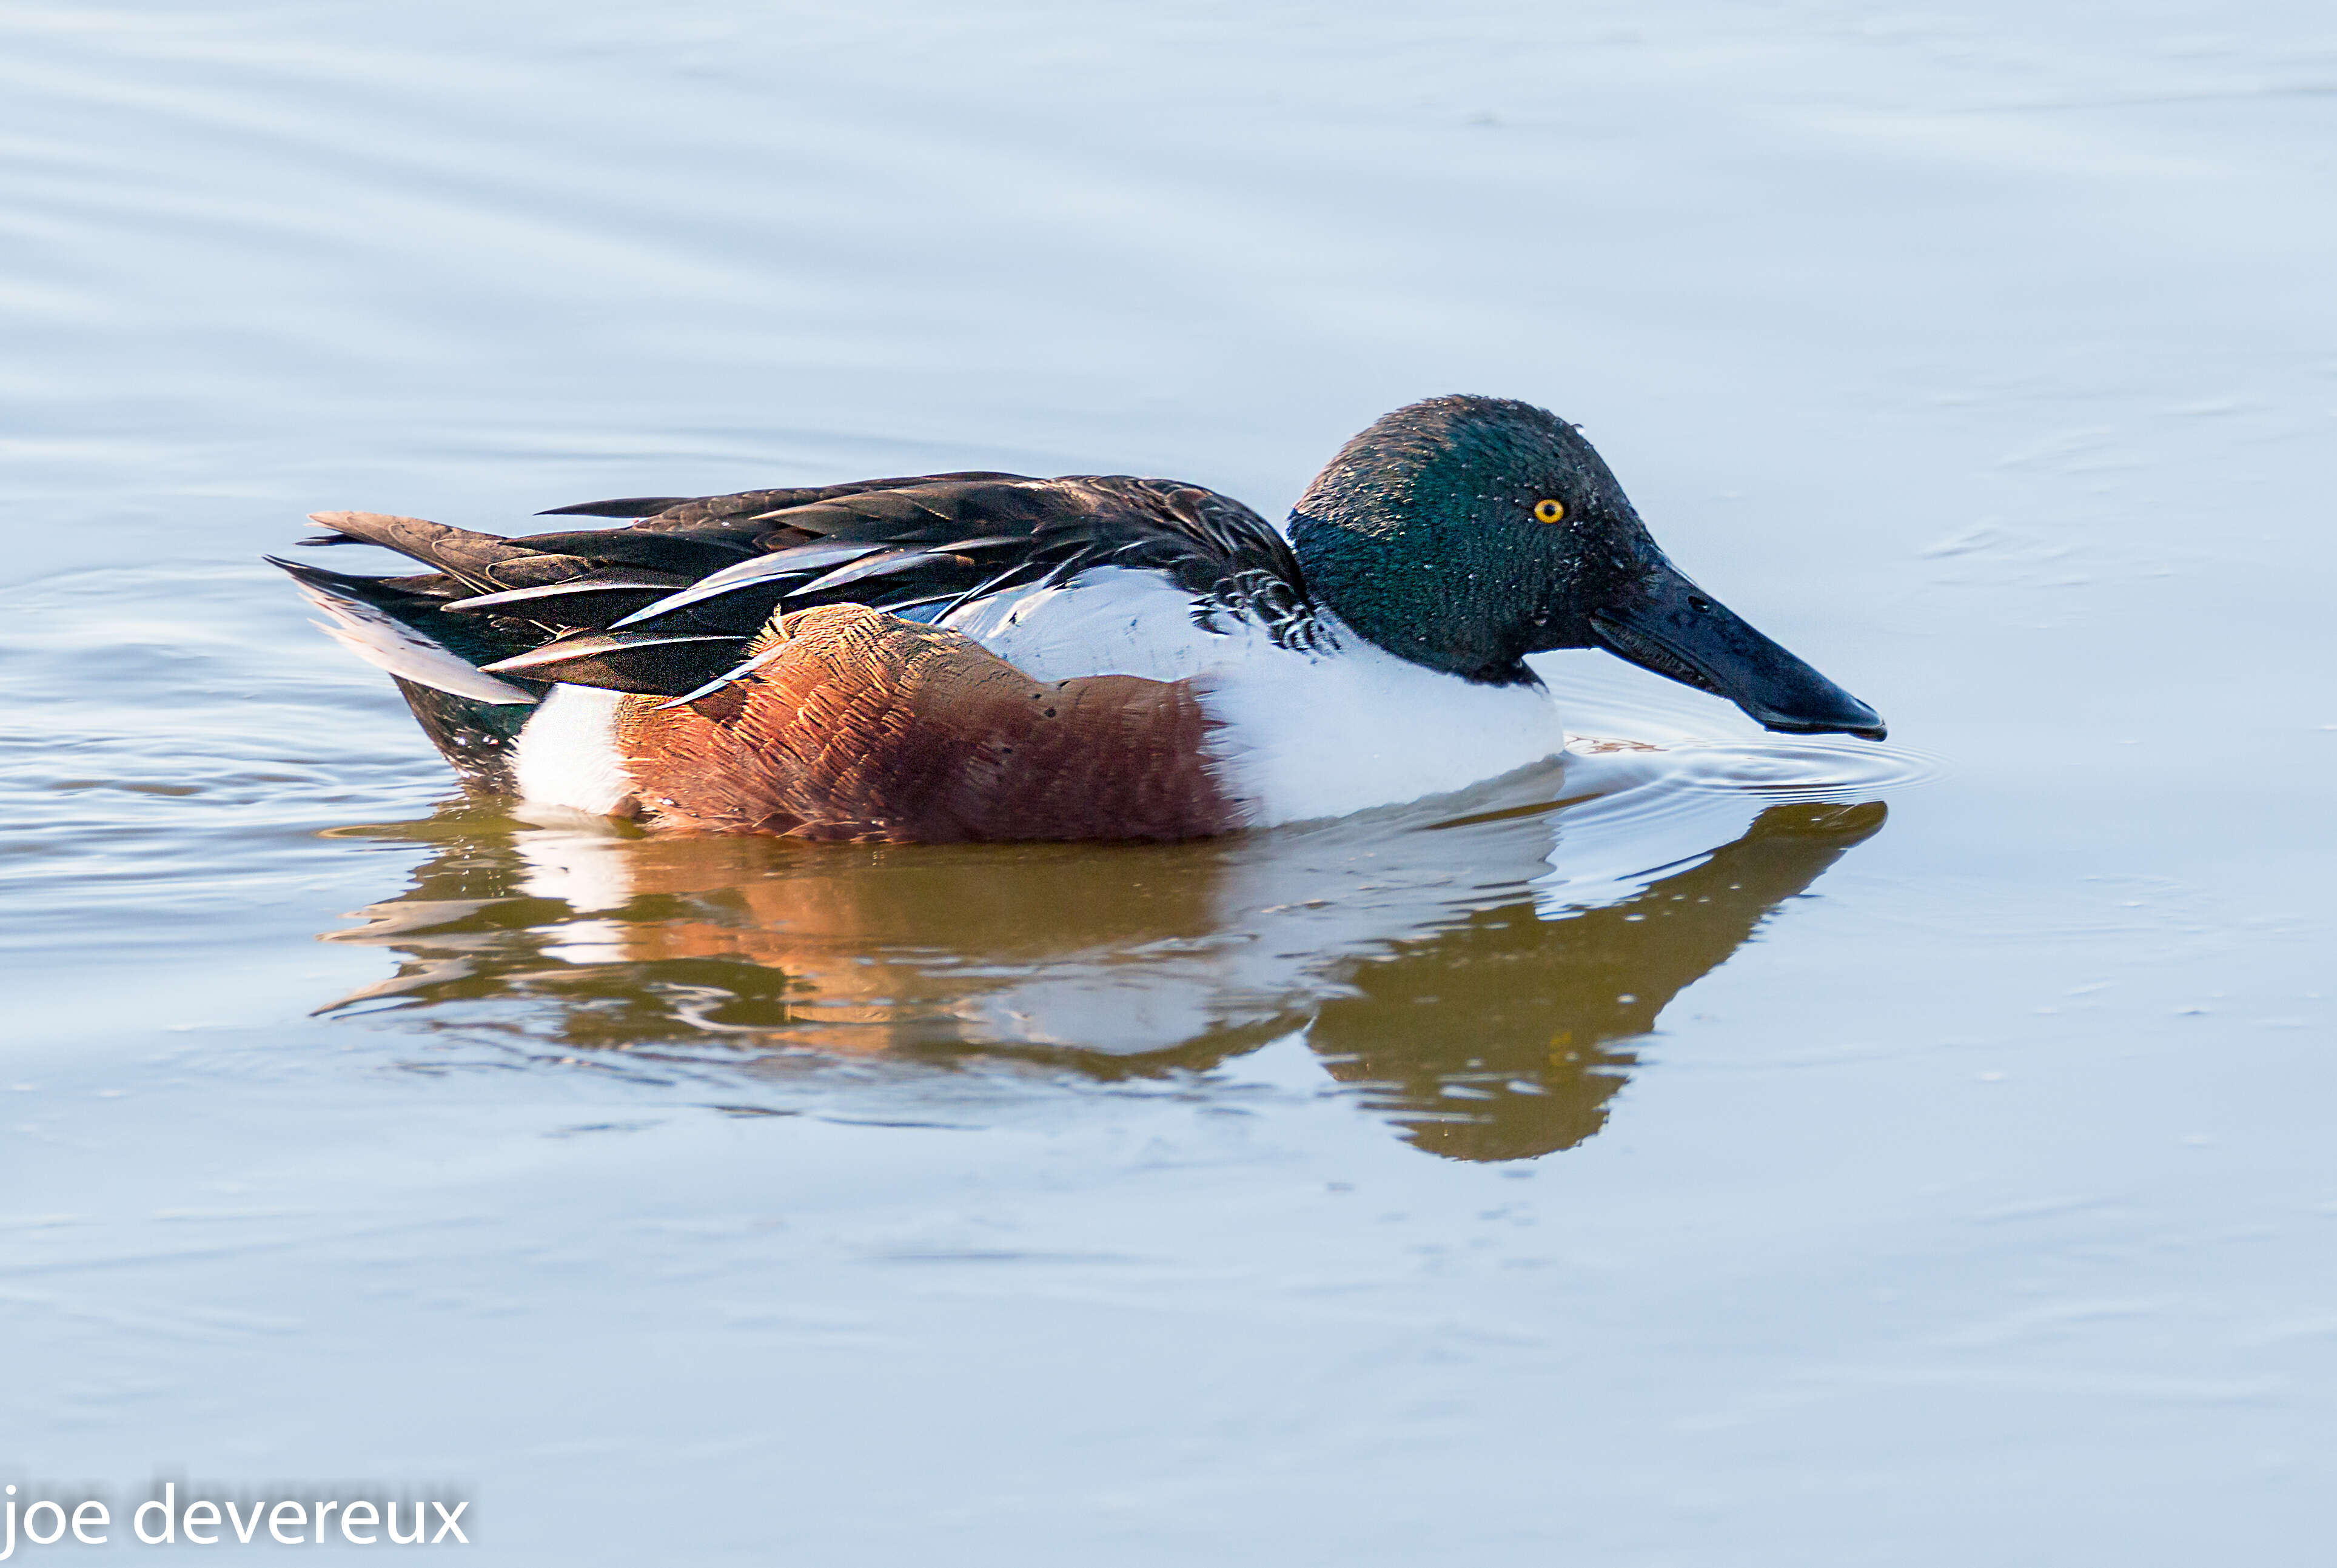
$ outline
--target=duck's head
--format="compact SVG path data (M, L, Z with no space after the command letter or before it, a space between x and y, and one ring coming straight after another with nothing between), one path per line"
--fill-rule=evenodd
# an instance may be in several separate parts
M1579 431L1544 410L1513 400L1452 395L1391 412L1349 441L1313 483L1293 513L1290 534L1309 584L1326 606L1373 642L1412 662L1481 681L1530 681L1523 655L1568 648L1601 647L1638 665L1731 701L1769 730L1800 733L1843 732L1880 740L1886 730L1879 714L1726 609L1672 565L1647 532L1611 472Z

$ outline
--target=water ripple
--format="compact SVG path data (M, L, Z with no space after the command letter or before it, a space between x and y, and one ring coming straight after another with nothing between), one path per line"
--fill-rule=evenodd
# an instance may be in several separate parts
M1824 737L1778 737L1706 741L1666 750L1667 781L1672 787L1695 790L1752 793L1772 801L1863 799L1882 791L1901 789L1933 781L1946 773L1944 760L1916 750L1882 743Z

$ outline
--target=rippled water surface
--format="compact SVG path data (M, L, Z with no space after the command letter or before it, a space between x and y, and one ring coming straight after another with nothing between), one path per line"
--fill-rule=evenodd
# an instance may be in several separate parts
M0 1470L21 1487L134 1502L158 1475L213 1494L460 1493L480 1559L517 1563L2164 1563L2317 1561L2337 1439L2337 1169L2331 1164L2332 438L2337 436L2337 34L2314 6L1763 5L618 7L614 5L0 7L0 512L9 543L0 642L0 940L9 996L0 1098ZM378 676L337 652L259 557L318 507L372 507L504 531L559 503L965 467L1177 475L1282 512L1344 436L1396 404L1452 389L1529 397L1584 423L1676 561L1890 718L1891 744L1765 736L1719 702L1589 653L1542 662L1579 739L1565 757L1456 799L1195 846L885 848L658 838L463 795Z

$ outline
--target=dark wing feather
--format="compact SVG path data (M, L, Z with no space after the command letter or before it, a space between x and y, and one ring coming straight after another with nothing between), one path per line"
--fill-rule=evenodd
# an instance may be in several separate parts
M609 634L583 632L562 636L518 656L484 667L489 673L606 688L628 692L670 695L695 688L734 664L739 640L718 634Z
M1027 477L994 473L959 473L687 499L652 497L578 504L550 514L638 517L630 526L502 538L415 519L355 512L315 514L333 533L315 544L364 542L395 549L434 569L413 600L415 614L472 622L513 674L519 658L536 677L676 695L724 669L774 612L848 602L934 618L986 595L1110 565L1159 573L1192 595L1197 622L1216 631L1224 617L1257 621L1286 645L1313 647L1321 635L1315 608L1289 545L1261 517L1236 501L1198 485L1126 476Z
M774 488L705 497L634 497L578 504L546 510L538 515L582 515L636 519L639 526L658 532L695 528L784 509L805 506L848 495L921 485L953 480L1015 480L1025 476L999 472L964 471L924 476L901 476L856 481L824 486Z
M641 519L652 517L669 509L687 505L689 497L629 497L579 504L543 510L536 516L579 515L621 519Z
M534 616L561 626L601 628L688 585L688 579L673 573L619 567L588 573L561 583L453 600L436 608L460 615Z

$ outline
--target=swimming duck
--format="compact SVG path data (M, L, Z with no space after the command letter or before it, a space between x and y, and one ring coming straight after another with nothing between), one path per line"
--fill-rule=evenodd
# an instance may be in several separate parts
M1560 713L1525 655L1591 646L1735 703L1771 730L1883 737L1877 713L1706 595L1658 550L1605 463L1575 426L1522 401L1452 395L1396 409L1347 442L1301 497L1285 537L1242 504L1196 485L1150 478L963 472L700 497L631 497L552 509L627 524L505 538L380 513L315 513L324 544L382 544L430 568L422 576L364 577L279 559L338 640L393 676L426 733L472 782L546 806L632 818L649 829L763 833L862 841L1189 838L1328 817L1452 791L1552 756L1565 744Z

